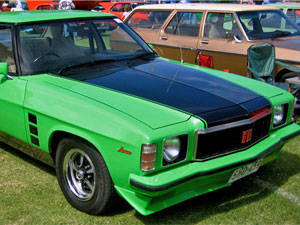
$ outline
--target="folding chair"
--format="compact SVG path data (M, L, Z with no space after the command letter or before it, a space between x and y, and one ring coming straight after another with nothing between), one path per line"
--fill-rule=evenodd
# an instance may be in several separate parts
M252 77L254 79L266 82L283 88L287 90L288 89L288 85L282 82L275 83L274 70L276 64L292 72L299 73L300 75L300 68L277 60L275 60L275 47L271 44L266 43L264 44L253 45L249 47L247 52L248 56L248 77ZM297 74L294 75L297 76Z

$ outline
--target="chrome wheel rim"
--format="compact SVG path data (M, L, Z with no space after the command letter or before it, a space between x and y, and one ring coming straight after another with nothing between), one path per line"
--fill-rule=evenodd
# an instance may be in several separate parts
M66 182L70 191L81 201L86 201L90 200L93 196L95 192L96 180L96 173L95 168L89 156L83 151L79 149L71 149L66 155L64 159L63 167L63 171Z

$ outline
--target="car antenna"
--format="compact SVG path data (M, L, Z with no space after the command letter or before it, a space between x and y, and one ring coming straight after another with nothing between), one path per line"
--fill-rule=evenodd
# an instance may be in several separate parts
M176 6L176 3L174 3L176 13L175 18L176 16L176 23L177 27L176 25L178 32L179 39L180 55L180 63L183 64L184 62L182 50L182 47L180 37L180 32L179 23L178 14ZM179 71L179 67L178 65L176 72L173 77L167 89L167 94L169 91L169 90L174 82L176 78ZM176 33L175 31L174 35Z
M181 64L184 63L182 48L182 45L180 35L180 28L179 23L178 12L176 6L177 3L173 3L175 4L176 18L176 24L178 32L179 41L180 53L180 60ZM180 18L182 19L182 14Z

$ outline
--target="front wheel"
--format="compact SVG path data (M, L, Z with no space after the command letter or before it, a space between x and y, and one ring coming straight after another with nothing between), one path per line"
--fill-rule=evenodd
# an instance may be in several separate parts
M101 214L109 208L115 193L114 187L109 172L101 155L97 150L80 140L70 138L61 139L57 149L56 160L56 173L61 190L68 201L72 206L81 211L94 215Z

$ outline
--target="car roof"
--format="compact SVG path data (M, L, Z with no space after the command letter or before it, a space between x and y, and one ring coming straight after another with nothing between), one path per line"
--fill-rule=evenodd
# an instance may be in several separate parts
M281 8L287 8L296 9L300 9L300 3L276 3L271 5L274 7Z
M144 5L136 7L134 10L143 9L147 9L147 10L151 9L156 10L172 10L176 9L181 10L204 10L225 11L251 11L264 10L268 10L272 9L276 10L277 8L264 5L255 5L235 4L231 4L201 3L191 3L187 4L156 4Z
M0 23L11 23L15 24L24 23L34 22L45 21L57 20L68 19L83 18L87 18L104 17L113 16L110 14L86 11L74 10L67 11L63 10L37 10L35 11L24 11L8 12L4 12L0 13Z

